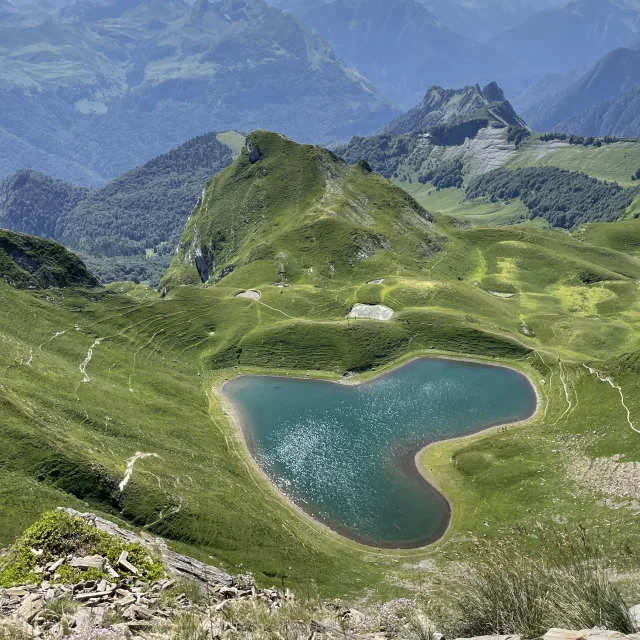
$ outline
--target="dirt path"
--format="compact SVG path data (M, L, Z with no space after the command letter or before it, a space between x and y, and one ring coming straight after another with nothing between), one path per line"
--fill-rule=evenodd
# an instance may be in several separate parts
M630 410L625 401L625 397L622 388L609 376L605 376L596 370L586 365L582 365L588 370L591 375L594 375L602 382L608 383L611 387L619 392L621 403L626 413L626 418L629 425L634 432L640 434L640 429L636 428L632 420L632 416Z

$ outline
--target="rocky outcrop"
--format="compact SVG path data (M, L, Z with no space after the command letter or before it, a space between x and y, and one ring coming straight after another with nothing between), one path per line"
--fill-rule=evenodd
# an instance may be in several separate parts
M493 81L483 88L482 91L483 95L491 102L502 102L505 100L505 96L504 92L498 85L495 81Z
M203 563L193 558L176 553L169 548L164 540L159 538L143 537L137 535L132 532L122 528L112 522L90 513L80 513L72 509L66 509L67 513L80 517L91 522L100 530L129 543L138 543L154 552L159 552L163 562L172 578L184 578L196 581L205 587L213 588L219 585L232 586L234 581L232 577L224 571Z
M254 164L259 161L262 157L262 152L257 142L253 141L248 136L245 141L245 150L250 163Z
M97 280L89 271L81 259L58 243L33 236L0 229L0 278L15 288L28 289L62 288L72 286L95 287L99 284Z

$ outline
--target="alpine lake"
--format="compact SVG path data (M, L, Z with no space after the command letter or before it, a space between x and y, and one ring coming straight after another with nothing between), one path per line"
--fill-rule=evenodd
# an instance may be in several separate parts
M417 469L415 455L429 443L472 434L490 427L524 420L535 414L537 403L535 388L525 375L507 367L436 358L421 358L362 384L346 384L307 379L260 376L242 376L224 384L223 393L232 406L243 431L246 443L255 461L281 491L307 513L340 534L367 545L383 548L418 548L436 541L446 532L451 516L451 508L446 498L428 483Z

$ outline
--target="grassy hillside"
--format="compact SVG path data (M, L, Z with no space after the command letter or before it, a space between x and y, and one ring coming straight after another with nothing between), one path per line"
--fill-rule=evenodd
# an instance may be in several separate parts
M101 291L21 291L0 282L0 400L4 425L0 433L0 545L5 545L44 510L63 504L103 511L168 539L172 545L234 571L253 570L261 583L277 582L310 594L339 595L366 591L369 599L401 596L428 584L447 591L435 571L474 559L475 539L493 544L515 537L534 552L540 543L539 529L566 531L583 524L593 536L607 536L603 552L613 565L630 571L624 548L638 548L635 471L640 460L640 389L635 365L640 347L639 261L634 255L564 233L521 226L473 228L449 216L427 214L401 191L360 166L349 168L328 152L260 131L250 138L251 164L247 150L211 183L183 238L181 251L167 278L169 292L163 300L142 287L115 285ZM453 502L453 524L442 541L428 549L396 552L369 549L331 533L290 507L254 467L218 393L222 381L245 372L319 377L337 380L354 370L364 379L413 356L437 354L505 363L529 374L542 400L537 416L524 426L499 429L431 447L419 458L422 470ZM397 312L390 322L345 319L353 304L380 302ZM189 256L195 244L210 273L206 287ZM154 454L136 460L131 481L120 489L127 465L137 453ZM429 242L440 249L417 257L418 246ZM236 297L247 288L261 293L259 300ZM221 269L233 265L237 268L216 282Z
M14 287L22 289L44 289L52 287L64 287L79 286L90 287L97 286L98 282L78 257L57 243L47 240L0 229L0 279Z
M376 278L378 273L393 263L397 272L414 271L430 256L440 250L443 240L432 229L432 217L404 192L361 165L350 167L327 150L312 145L300 145L278 134L260 131L248 136L247 143L256 157L244 151L234 164L212 180L189 221L168 275L162 285L172 287L182 283L215 282L227 274L225 281L241 287L243 283L270 285L280 281L310 284L348 278L358 275L364 280ZM265 279L255 283L256 276Z
M524 129L494 126L483 128L462 140L445 143L419 133L384 134L353 138L349 144L338 148L337 153L351 164L364 160L376 171L400 185L427 209L459 218L471 223L497 225L523 223L540 227L550 225L570 228L575 224L635 215L637 205L632 202L637 184L636 167L640 167L640 142L634 140L592 139L564 136L565 140L553 139L551 135L530 134ZM550 207L540 206L540 191L553 193L557 186L563 193L560 202L554 202L551 195ZM488 196L477 200L475 185L493 183L497 188ZM519 189L520 177L536 175L534 189ZM573 182L583 185L578 191L572 191ZM553 167L570 173L552 173ZM612 210L603 214L603 204ZM599 184L591 183L587 178L594 178ZM594 192L613 196L603 198ZM555 180L562 174L567 180ZM536 209L542 211L543 215L535 214Z

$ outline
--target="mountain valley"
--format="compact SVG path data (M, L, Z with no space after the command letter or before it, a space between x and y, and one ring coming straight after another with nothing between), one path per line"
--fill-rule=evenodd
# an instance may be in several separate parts
M242 562L263 582L287 565L287 585L302 586L312 579L323 593L351 593L358 580L389 594L387 575L401 576L404 583L416 581L415 558L435 558L443 544L465 557L469 553L466 530L500 538L514 523L533 525L541 512L578 524L585 506L605 522L614 507L618 522L632 522L634 515L613 492L606 502L593 498L598 489L566 477L564 460L573 460L568 442L579 441L581 455L593 459L636 450L637 442L617 394L582 365L602 372L613 371L634 416L636 379L615 357L640 350L636 292L640 263L602 231L622 224L637 230L636 220L597 226L580 240L562 232L525 227L474 227L453 216L430 212L362 164L351 168L326 151L265 132L254 132L234 163L213 179L191 220L166 280L165 299L141 286L117 284L86 293L81 289L24 292L2 283L2 349L3 457L0 493L12 519L1 531L5 544L39 512L53 506L86 504L166 537L179 547L230 568ZM216 390L223 380L247 371L339 379L352 371L370 375L423 352L501 362L527 372L540 390L542 408L525 429L483 434L428 450L420 460L456 504L476 504L475 509L459 510L443 542L417 553L379 552L373 564L367 548L319 530L312 521L293 512L261 476L256 473ZM385 304L396 314L390 322L345 319L354 304ZM139 461L126 489L117 489L128 461L137 451L155 455ZM248 290L260 292L257 298L237 297ZM599 429L606 414L608 430ZM544 469L545 486L536 473Z
M0 638L10 640L442 640L637 640L640 629L640 492L640 154L638 0L389 0L0 0L0 492Z

